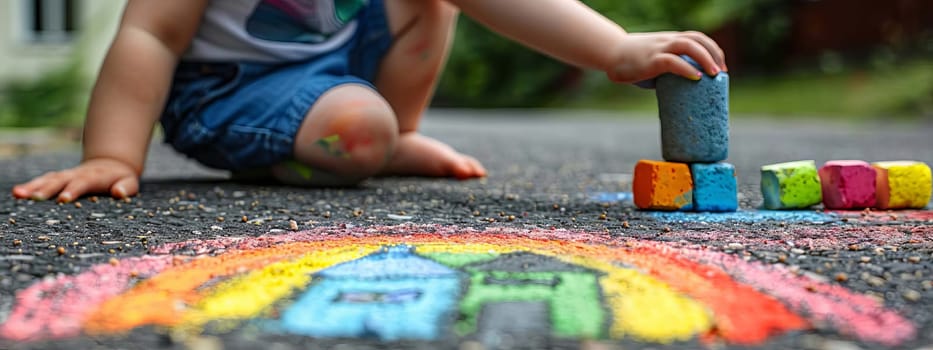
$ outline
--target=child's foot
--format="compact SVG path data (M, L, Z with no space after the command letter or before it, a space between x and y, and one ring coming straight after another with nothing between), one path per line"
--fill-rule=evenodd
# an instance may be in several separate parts
M411 131L411 133L402 134L398 141L395 154L383 172L382 175L406 175L440 177L454 177L460 179L468 179L486 176L486 170L480 162L473 157L459 153L448 145L429 137Z

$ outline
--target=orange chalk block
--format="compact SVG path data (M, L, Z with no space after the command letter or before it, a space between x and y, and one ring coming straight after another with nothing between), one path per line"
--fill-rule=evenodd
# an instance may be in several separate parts
M889 161L871 163L876 171L876 207L880 209L898 209L913 208L918 209L926 207L930 200L933 183L930 167L925 163L913 161Z
M642 160L636 164L634 175L633 186L634 200L637 207L641 209L658 210L691 210L693 206L693 184L689 166L684 163L678 163L658 161Z

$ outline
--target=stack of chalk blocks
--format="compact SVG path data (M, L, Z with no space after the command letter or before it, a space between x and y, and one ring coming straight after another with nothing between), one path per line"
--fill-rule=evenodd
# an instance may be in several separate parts
M634 174L633 191L636 207L647 210L729 212L738 210L736 175L734 165L722 162L728 155L729 129L728 100L729 86L729 75L723 72L713 76L705 75L695 82L672 74L666 74L657 78L655 82L661 125L662 155L665 161L642 160L637 163ZM702 67L687 57L683 58L702 71Z
M915 161L890 161L870 163L858 160L836 160L825 163L821 168L817 169L815 161L807 160L767 165L761 168L761 189L764 199L764 206L768 209L804 209L822 203L825 209L842 210L870 208L883 209L921 209L927 206L933 192L933 178L929 165Z

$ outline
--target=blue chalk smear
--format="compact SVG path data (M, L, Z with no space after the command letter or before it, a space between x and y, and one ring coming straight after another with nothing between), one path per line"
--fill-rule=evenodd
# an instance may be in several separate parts
M632 201L634 197L632 192L598 192L591 195L591 200L603 203L609 203L628 202Z
M692 222L725 223L729 222L746 223L787 222L800 222L816 224L820 224L837 221L839 216L828 213L820 213L812 211L774 211L763 210L759 211L742 211L726 213L701 213L679 212L651 212L650 215L654 218L660 221L671 222Z

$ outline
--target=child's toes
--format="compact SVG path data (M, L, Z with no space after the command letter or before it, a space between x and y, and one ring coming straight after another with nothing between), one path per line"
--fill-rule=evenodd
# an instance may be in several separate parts
M468 162L462 160L459 161L455 161L450 164L449 173L454 177L461 180L471 178L471 168Z
M474 177L484 177L488 174L485 168L478 160L471 156L467 156L468 162L470 163Z
M479 161L472 157L463 155L453 168L453 175L458 179L462 180L486 176L485 175L485 170L479 162Z

